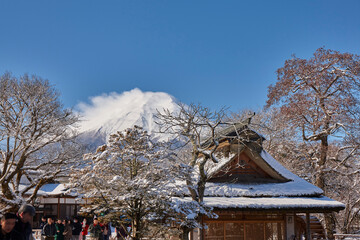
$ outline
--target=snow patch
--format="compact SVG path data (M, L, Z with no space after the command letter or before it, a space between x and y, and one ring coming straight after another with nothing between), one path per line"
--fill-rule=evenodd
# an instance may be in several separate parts
M336 201L324 196L320 197L309 198L305 197L298 197L294 198L288 197L268 197L258 198L236 197L227 198L225 197L204 197L204 205L215 208L235 208L258 209L295 209L299 208L303 209L320 208L344 208L345 206L343 203ZM177 199L177 201L191 202L193 200L189 197Z

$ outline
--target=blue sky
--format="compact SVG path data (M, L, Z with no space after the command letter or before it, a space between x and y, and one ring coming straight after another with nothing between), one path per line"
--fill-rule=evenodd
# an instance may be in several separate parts
M236 111L246 108L261 108L266 101L267 87L276 81L275 71L293 54L307 59L319 46L360 55L360 1L356 0L334 1L330 0L279 1L218 1L206 0L202 1L178 0L157 1L115 0L99 1L65 0L59 1L51 0L33 1L1 0L0 5L0 74L9 71L18 76L26 73L35 74L48 79L60 91L62 100L66 107L72 107L81 102L88 102L90 97L112 92L122 92L137 88L143 91L164 92L169 93L184 103L198 103L216 109L222 106L229 106L231 110Z

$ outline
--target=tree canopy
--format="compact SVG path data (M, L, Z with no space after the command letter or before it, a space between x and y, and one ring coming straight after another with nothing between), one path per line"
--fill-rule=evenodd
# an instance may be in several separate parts
M172 209L172 205L171 198L176 190L174 182L174 166L168 154L165 143L154 141L148 133L140 127L134 126L123 131L119 131L110 135L108 143L99 147L95 153L89 153L84 156L84 160L88 162L87 166L75 172L71 175L71 186L89 200L88 204L81 210L97 215L104 214L105 217L116 221L124 226L128 223L132 225L132 232L128 233L132 239L139 239L147 235L158 226L164 226L169 222L165 221Z
M35 200L38 190L45 184L53 181L65 175L66 170L73 164L76 157L80 152L77 145L70 142L75 135L74 126L78 119L70 110L64 109L60 101L58 92L50 85L48 80L45 80L37 76L32 76L24 75L18 78L14 77L9 72L0 77L0 184L1 190L0 199L0 203L3 207L3 211L10 209L16 209L24 202L32 202Z
M357 55L320 48L318 48L310 59L302 59L294 56L285 62L284 66L277 70L278 81L269 88L267 104L267 108L273 107L278 108L277 112L281 115L282 121L286 122L287 128L291 127L298 139L302 139L303 143L298 142L296 149L301 156L298 160L308 163L309 174L313 176L315 185L323 189L326 195L342 201L338 196L345 195L344 188L349 190L359 176L358 165L360 144L359 139L360 127L359 123L360 111L359 105L360 101L360 57ZM326 225L328 236L331 239L335 221L333 216L326 215ZM347 184L342 187L338 186L340 182L346 179ZM354 199L349 202L359 204Z

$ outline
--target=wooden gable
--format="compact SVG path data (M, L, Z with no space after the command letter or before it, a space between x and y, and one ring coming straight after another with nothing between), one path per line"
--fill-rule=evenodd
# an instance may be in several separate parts
M216 134L215 139L219 144L217 146L216 153L227 158L234 156L221 164L224 164L212 172L211 171L208 180L210 182L248 183L260 183L283 182L291 181L284 177L265 160L261 156L261 152L263 151L262 144L264 137L249 128L246 123L237 123L223 130ZM214 149L214 140L210 139L201 144L203 148L210 149Z
M289 181L266 163L257 152L251 150L247 147L242 147L240 151L223 166L217 171L212 173L208 181L211 182L221 182L240 183L238 182L247 183L264 183L281 182L285 182ZM231 148L226 147L227 150ZM221 149L224 150L224 148Z

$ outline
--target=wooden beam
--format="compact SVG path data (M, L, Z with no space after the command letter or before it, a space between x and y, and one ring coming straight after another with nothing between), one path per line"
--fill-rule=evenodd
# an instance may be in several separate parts
M57 217L59 220L60 216L60 198L58 198L57 211Z
M310 223L310 216L309 212L306 212L306 240L311 240L311 236Z

